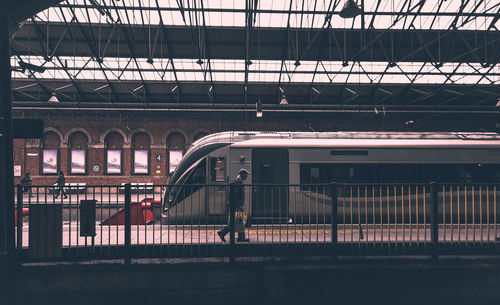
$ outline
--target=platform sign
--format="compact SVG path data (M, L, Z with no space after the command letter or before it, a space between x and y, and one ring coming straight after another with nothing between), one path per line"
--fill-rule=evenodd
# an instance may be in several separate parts
M96 234L95 230L96 208L96 204L97 200L80 200L80 237L94 237Z

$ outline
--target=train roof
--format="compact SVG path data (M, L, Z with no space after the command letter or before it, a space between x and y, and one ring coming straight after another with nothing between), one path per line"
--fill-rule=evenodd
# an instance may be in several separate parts
M351 148L386 147L460 147L500 148L500 134L492 132L346 132L342 131L334 132L282 132L260 131L228 131L209 135L202 138L192 144L177 167L171 178L171 183L175 183L200 162L209 153L224 146L239 147L306 147L310 148L327 147L338 148L347 147Z

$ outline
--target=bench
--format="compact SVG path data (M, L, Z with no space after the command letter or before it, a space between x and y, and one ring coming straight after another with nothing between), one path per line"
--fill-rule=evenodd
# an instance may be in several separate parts
M87 188L86 183L66 183L64 189L65 192L69 194L69 193L74 194L85 194L87 190ZM49 188L49 194L54 194L56 189L59 187L56 185L52 186L54 187Z
M131 192L134 193L153 193L154 187L153 188L153 183L130 183L131 185ZM125 189L125 184L127 183L121 183L121 187L120 185L119 190L121 193L124 193Z

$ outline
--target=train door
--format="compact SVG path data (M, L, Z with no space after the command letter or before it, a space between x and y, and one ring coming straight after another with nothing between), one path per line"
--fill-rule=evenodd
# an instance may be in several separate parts
M226 177L226 160L225 156L219 156L217 157L209 157L208 167L208 180L207 195L206 199L207 201L207 205L208 215L214 216L219 215L226 215Z
M288 207L288 186L277 186L272 184L282 184L287 185L289 182L289 167L288 160L289 158L287 149L280 149L260 148L252 150L252 183L254 184L252 196L252 220L257 222L271 220L286 219Z

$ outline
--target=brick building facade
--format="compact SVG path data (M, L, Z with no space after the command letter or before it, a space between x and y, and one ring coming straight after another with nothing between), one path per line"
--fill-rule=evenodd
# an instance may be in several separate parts
M424 119L412 117L416 123L409 126L405 123L408 118L400 116L379 116L369 115L357 117L348 114L266 113L263 118L256 118L254 113L220 112L162 113L146 112L117 112L57 111L53 110L44 112L32 110L14 113L15 117L30 118L42 118L44 122L44 138L40 140L16 139L14 145L15 183L19 183L25 173L29 172L33 180L33 185L51 185L57 178L57 172L61 169L65 174L67 183L86 183L86 185L117 185L128 182L164 184L169 174L170 156L171 152L184 152L191 143L207 134L230 130L323 131L350 130L385 130L402 131L411 129L415 131L428 130L430 125L435 130L479 130L478 121L461 119L457 117L448 120L444 118L436 120L429 116ZM497 120L493 117L490 121L482 120L482 124L494 126Z

